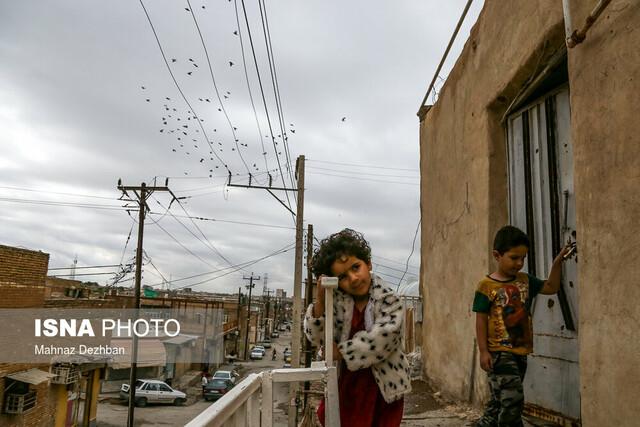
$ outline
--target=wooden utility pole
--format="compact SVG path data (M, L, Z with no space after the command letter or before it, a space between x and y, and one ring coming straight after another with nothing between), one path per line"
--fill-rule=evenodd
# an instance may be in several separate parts
M146 210L150 210L146 202L153 192L158 191L168 191L176 201L177 199L168 187L168 178L164 187L147 187L144 182L139 186L123 186L119 179L117 188L130 198L128 191L132 191L136 196L139 209L139 219L138 238L136 256L135 286L134 303L135 316L134 323L139 317L141 290L142 257L143 249L143 242L144 222ZM129 384L129 400L127 426L133 427L134 419L135 397L135 390L137 363L138 337L134 331L132 339L132 345L131 364Z
M280 188L272 187L270 181L269 186L260 186L252 185L250 175L249 185L231 184L231 172L229 175L228 187L239 187L265 189L273 196L288 210L295 215L296 221L295 257L294 278L293 308L292 329L292 356L291 367L295 368L300 366L301 333L302 326L301 322L302 284L302 264L303 256L304 192L305 159L305 155L300 155L297 159L296 165L297 185L297 189L282 187ZM295 213L283 202L275 196L272 190L289 191L296 191L298 196L297 201L297 212ZM290 391L289 426L294 427L296 420L296 413L295 398L298 392L299 384L295 382L290 384Z
M295 258L294 279L293 309L292 330L292 360L291 367L296 368L300 366L301 331L302 331L301 318L301 314L303 251L303 234L304 194L305 157L302 155L298 157L297 166L297 185L298 193L296 223ZM288 421L289 427L293 427L296 425L297 411L298 407L295 402L299 387L299 383L295 382L290 384L290 391L289 395L290 401Z
M251 302L252 288L254 287L253 280L259 280L261 277L254 278L252 272L249 278L243 276L243 280L249 280L249 285L246 286L249 288L249 293L247 307L247 323L245 339L244 358L245 362L247 359L248 341L250 329L250 318Z
M313 298L313 286L312 267L311 263L313 254L313 225L309 223L307 234L307 279L305 287L305 307L307 307L311 302ZM304 344L304 351L305 367L309 368L311 364L312 348L313 347L310 341L305 336L303 340ZM305 395L304 393L304 408L306 408L308 395L306 391L310 390L310 382L306 381L304 384Z

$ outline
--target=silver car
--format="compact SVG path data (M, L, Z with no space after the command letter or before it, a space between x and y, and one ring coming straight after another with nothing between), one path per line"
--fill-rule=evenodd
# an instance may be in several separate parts
M135 401L136 405L140 407L145 407L149 403L169 403L178 406L186 402L186 394L182 392L173 389L164 382L157 380L148 379L146 380L136 380ZM129 394L130 388L129 384L122 384L119 394L121 400L129 401Z

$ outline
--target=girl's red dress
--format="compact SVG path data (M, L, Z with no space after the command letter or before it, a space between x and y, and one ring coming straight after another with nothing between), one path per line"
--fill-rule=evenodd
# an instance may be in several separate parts
M404 401L404 397L389 404L384 399L376 382L370 367L354 371L348 370L345 362L341 359L340 376L338 380L339 394L340 416L341 425L351 427L372 427L376 426L385 427L399 426L402 420ZM365 310L360 311L354 307L354 311L349 339L353 338L354 334L365 329L364 316ZM318 408L317 414L322 425L325 426L325 399L323 398Z

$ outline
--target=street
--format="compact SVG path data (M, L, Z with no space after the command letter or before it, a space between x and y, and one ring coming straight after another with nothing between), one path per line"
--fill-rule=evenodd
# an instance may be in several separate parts
M183 426L202 412L215 402L204 401L201 396L202 392L201 385L197 382L194 386L181 390L187 394L187 402L181 406L151 404L143 408L136 407L134 411L134 426L140 426L159 425L164 426ZM218 370L229 370L234 367L241 376L237 379L237 384L252 373L256 373L271 369L282 368L284 363L283 354L285 347L291 348L291 332L281 332L279 338L272 338L272 349L266 349L265 357L261 360L251 360L222 365ZM120 427L127 424L128 408L127 404L118 398L116 394L105 394L100 396L100 400L98 404L97 427ZM288 384L274 384L274 426L286 426L288 402ZM270 359L273 348L278 352L275 360Z

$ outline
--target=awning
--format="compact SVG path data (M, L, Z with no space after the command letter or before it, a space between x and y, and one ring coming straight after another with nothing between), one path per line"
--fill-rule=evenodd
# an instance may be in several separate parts
M173 337L166 340L162 341L164 344L168 344L181 345L194 340L197 339L191 336L183 335L179 335L174 337Z
M162 366L166 366L166 354L164 345L160 340L154 339L139 339L137 351L137 367ZM124 354L114 354L112 367L114 369L121 369L130 368L131 362L132 340L127 339L123 340L111 340L110 347L119 347L124 348Z
M47 372L37 369L30 369L30 370L13 373L6 375L6 377L14 380L35 385L39 384L51 378L56 377L56 374L51 373Z

